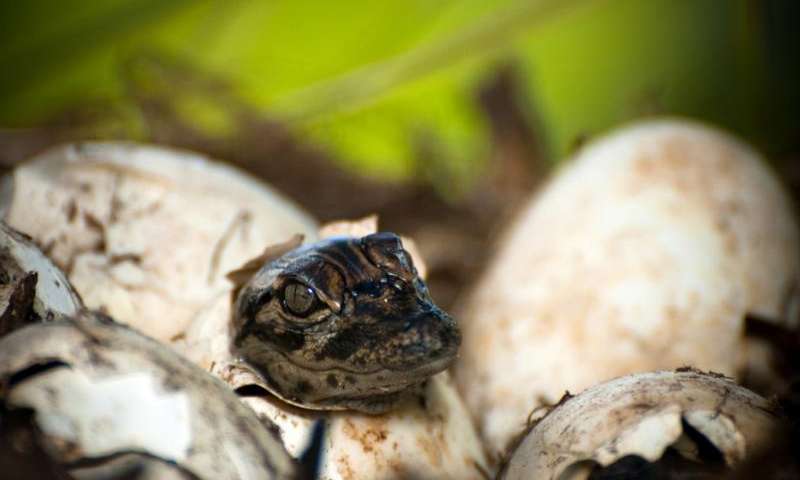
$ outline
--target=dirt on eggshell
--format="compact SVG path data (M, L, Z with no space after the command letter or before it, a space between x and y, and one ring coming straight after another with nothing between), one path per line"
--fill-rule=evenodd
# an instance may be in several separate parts
M789 311L797 299L797 282L800 277L800 237L789 197L759 154L730 135L696 123L680 120L650 120L623 128L581 149L537 194L502 239L496 256L457 314L464 333L461 356L455 370L457 382L491 452L503 453L512 437L523 429L530 410L557 402L565 390L577 391L622 374L690 365L736 377L745 371L764 376L776 374L767 355L750 355L751 342L743 335L746 314L755 313L787 327L796 327Z
M15 427L1 430L2 444L12 445L25 438L28 446L21 452L0 451L0 465L33 464L42 470L64 473L78 479L121 478L127 472L150 473L142 478L244 479L294 479L298 469L279 441L261 422L226 386L164 345L102 315L81 313L71 318L26 326L0 339L0 416L4 424Z
M288 200L264 184L231 167L213 161L201 155L152 146L109 142L72 144L52 149L20 165L4 179L0 193L0 216L13 227L31 236L66 274L88 307L104 311L120 321L133 325L153 337L166 342L181 334L197 313L219 292L229 287L223 275L261 251L265 245L282 241L299 232L312 239L316 232L315 221Z
M630 375L594 386L579 394L564 399L525 433L512 453L500 477L506 480L521 479L583 480L620 477L625 478L720 478L747 458L769 446L770 437L783 420L775 404L740 386L725 376L685 368L674 371L665 371Z

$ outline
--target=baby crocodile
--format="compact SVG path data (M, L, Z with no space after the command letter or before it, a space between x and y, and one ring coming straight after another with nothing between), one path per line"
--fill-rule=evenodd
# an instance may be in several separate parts
M337 237L297 248L263 265L240 289L235 304L232 324L233 353L261 374L270 392L292 404L307 408L331 410L350 409L370 413L387 411L408 391L421 384L430 376L447 368L455 358L461 337L455 321L435 305L397 234L381 232L362 237Z

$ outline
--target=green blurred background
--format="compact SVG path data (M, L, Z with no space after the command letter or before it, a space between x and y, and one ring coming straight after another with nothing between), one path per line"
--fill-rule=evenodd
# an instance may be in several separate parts
M199 151L246 169L279 189L321 221L379 213L382 227L414 238L428 264L428 284L440 304L449 309L481 273L499 233L554 166L580 144L619 125L644 116L670 114L697 118L736 132L768 155L784 180L800 199L800 194L800 36L800 3L795 0L462 0L309 1L31 0L0 3L0 170L7 169L53 144L82 139L124 139L164 144Z
M444 193L452 194L479 176L491 148L496 119L481 103L481 93L501 71L513 79L511 96L535 138L542 162L558 162L580 141L638 116L658 114L679 114L706 120L737 132L774 157L797 152L800 129L798 2L730 0L661 0L507 1L389 0L380 2L166 0L34 1L1 3L0 13L0 121L5 143L17 133L45 125L71 128L71 136L89 138L118 137L158 141L162 124L142 113L156 100L194 134L214 139L234 138L244 117L268 119L304 144L317 148L351 171L384 179L405 179L420 172L422 162L436 165L432 179Z

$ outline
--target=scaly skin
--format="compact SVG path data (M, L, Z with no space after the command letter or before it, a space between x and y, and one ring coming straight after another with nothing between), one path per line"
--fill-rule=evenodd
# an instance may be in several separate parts
M349 409L370 413L381 413L391 408L402 396L434 374L446 369L455 358L461 337L455 321L435 305L398 237L391 233L376 233L362 238L338 237L297 248L266 264L242 287L237 296L232 324L233 352L260 374L271 392L287 402L310 409L336 410Z

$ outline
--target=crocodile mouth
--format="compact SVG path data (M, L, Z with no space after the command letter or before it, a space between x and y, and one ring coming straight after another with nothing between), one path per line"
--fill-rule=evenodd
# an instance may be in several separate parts
M428 356L415 362L401 363L397 365L388 365L383 367L384 370L390 372L395 375L400 374L404 377L409 378L423 379L430 376L445 370L456 360L455 350L451 352L442 352L434 357Z
M389 410L401 400L408 389L404 389L385 393L375 393L363 395L350 395L332 396L321 399L319 403L325 405L329 405L335 408L330 409L354 410L366 413L377 414L383 413Z
M424 381L430 377L447 369L454 362L454 357L443 357L433 361L429 361L412 368L401 370L382 368L370 373L362 373L357 375L359 388L355 388L351 394L344 393L340 396L358 397L368 390L371 395L390 394L400 392Z

